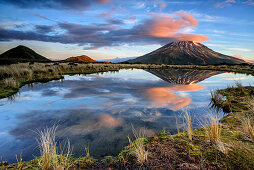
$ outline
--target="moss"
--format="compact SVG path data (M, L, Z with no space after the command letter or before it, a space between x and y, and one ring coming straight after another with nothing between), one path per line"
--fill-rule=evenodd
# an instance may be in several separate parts
M1 87L0 90L0 99L3 98L5 98L13 95L17 93L19 90L15 88L11 88Z
M236 148L229 152L229 154L226 159L226 164L229 169L244 169L248 170L253 169L254 165L254 148L253 144L251 145L244 143L240 142L236 145L240 145L241 146L236 146Z
M119 159L115 157L111 156L107 156L101 161L105 164L111 164L109 165L115 164L119 162Z
M74 162L74 164L79 168L85 168L93 166L96 162L96 160L91 157L83 157L76 159Z
M229 87L225 89L221 90L217 90L217 93L225 97L227 99L225 100L224 100L222 104L220 103L216 103L215 101L215 104L219 104L222 109L228 112L237 112L248 111L251 106L250 104L250 100L254 97L254 87L250 86L242 87L244 86L238 85L238 87Z

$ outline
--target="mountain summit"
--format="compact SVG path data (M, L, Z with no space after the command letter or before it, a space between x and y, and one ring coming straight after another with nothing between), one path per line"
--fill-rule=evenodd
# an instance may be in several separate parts
M50 61L50 60L43 56L37 53L31 49L25 46L20 45L16 47L9 50L5 52L0 55L0 61L4 63L9 63L22 62L35 61L39 62Z
M130 62L152 63L159 64L163 64L184 65L196 65L217 64L223 64L221 63L230 64L236 64L245 63L245 61L234 57L221 54L210 49L204 45L203 44L191 41L179 41L177 42L173 42L166 45L152 52L145 55L129 61Z

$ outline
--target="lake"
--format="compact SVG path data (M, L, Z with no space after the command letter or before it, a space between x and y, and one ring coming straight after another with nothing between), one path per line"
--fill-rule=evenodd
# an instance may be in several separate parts
M77 157L85 155L85 147L89 145L90 149L90 154L96 158L101 158L107 155L112 155L116 156L128 143L127 135L133 138L133 128L137 131L141 130L146 136L152 135L164 131L173 134L177 132L177 123L182 131L184 129L183 118L184 111L188 111L191 114L194 128L200 127L202 121L207 119L210 111L209 107L210 99L210 90L225 88L239 82L245 85L254 85L254 77L241 74L225 73L203 70L176 70L172 69L162 70L143 70L139 69L127 70L123 69L118 72L109 72L97 74L84 75L64 76L64 79L45 83L34 83L30 85L26 85L21 88L18 94L8 99L4 99L0 100L0 155L10 163L16 162L16 155L22 153L23 161L30 160L39 155L39 150L35 139L39 136L35 132L57 124L57 142L62 144L63 147L68 139L72 147L72 154Z

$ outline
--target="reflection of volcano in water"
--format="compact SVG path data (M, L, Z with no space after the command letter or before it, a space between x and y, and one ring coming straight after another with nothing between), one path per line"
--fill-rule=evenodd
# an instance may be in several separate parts
M151 69L149 70L145 70L160 78L170 83L177 84L184 84L186 85L196 83L204 80L210 77L221 73L219 72L207 70L196 70L178 69L163 69L165 70L159 69Z

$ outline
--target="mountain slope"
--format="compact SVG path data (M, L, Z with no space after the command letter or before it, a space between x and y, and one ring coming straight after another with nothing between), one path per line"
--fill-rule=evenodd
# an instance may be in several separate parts
M67 61L72 62L87 63L108 63L110 62L101 61L97 61L85 55L81 55L81 56L74 57L70 57L65 60Z
M145 55L132 60L127 60L130 62L152 63L159 64L164 64L185 65L196 65L217 64L225 63L230 64L236 64L245 63L245 61L234 57L221 54L210 49L204 45L203 44L190 41L180 41L178 42L173 42L166 45L152 52Z
M39 61L37 62L44 61L50 61L50 60L46 58L41 55L40 55L31 49L25 46L20 45L7 51L0 55L0 61L3 62L17 62L22 61L20 62L33 61Z

